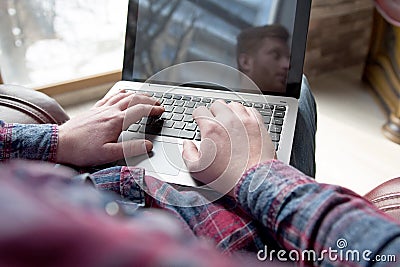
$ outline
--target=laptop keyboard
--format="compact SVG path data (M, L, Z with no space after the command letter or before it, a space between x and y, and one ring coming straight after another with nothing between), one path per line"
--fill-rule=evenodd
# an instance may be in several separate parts
M166 110L160 117L144 117L138 122L130 126L127 130L131 132L135 132L153 135L166 136L201 141L200 131L192 116L194 109L200 106L210 107L216 99L205 97L182 95L168 93L148 92L142 92L159 100L161 104ZM279 150L279 143L287 107L283 105L268 104L262 103L237 101L247 107L252 107L258 110L262 116L276 150ZM233 101L228 99L222 99L227 103Z

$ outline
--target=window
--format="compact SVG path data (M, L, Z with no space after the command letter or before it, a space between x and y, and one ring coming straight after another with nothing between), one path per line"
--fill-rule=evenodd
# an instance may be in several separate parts
M99 77L117 73L121 71L123 59L123 51L128 0L5 0L0 2L0 66L2 78L5 83L22 85L33 88L45 87L54 84L67 83L73 81L85 80L89 77Z

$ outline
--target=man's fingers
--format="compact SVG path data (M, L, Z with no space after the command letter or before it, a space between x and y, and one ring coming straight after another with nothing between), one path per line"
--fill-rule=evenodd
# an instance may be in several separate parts
M125 91L127 92L122 92L111 97L104 105L109 106L111 106L123 102L123 100L127 101L127 99L131 99L136 95L134 92L130 91Z
M118 93L114 94L109 97L106 98L104 104L103 102L102 106L111 106L117 103L123 99L129 98L133 96L135 94L131 91L127 91L123 90L124 91L119 91Z
M149 152L153 149L153 143L147 140L131 140L129 141L122 142L124 156L129 157L145 154Z
M211 105L210 110L213 115L218 118L225 118L229 116L230 116L231 112L232 112L228 106L227 104L220 100L217 100Z
M210 110L207 108L203 106L201 106L197 108L193 111L193 116L194 118L199 117L214 117Z
M228 104L228 107L240 118L246 117L250 115L249 114L246 108L241 104L236 102L232 102Z
M150 116L158 116L162 114L165 110L165 108L161 106L152 106L151 110L150 111Z
M213 140L209 139L204 139L200 144L200 149L198 149L192 141L184 141L183 145L183 149L182 156L184 161L190 172L195 173L199 173L204 171L213 164L216 157L217 151L217 147ZM204 182L204 180L201 181Z
M140 104L157 105L157 106L161 104L160 103L157 99L141 94L134 94L133 96L122 99L117 104L120 110L124 110L130 107Z
M252 117L257 121L259 128L261 136L261 148L262 154L261 152L260 157L265 157L263 156L267 155L268 159L275 157L276 158L275 150L275 146L273 144L269 133L268 132L267 128L265 127L262 115L255 109L253 108L248 108L248 111L251 117ZM261 159L258 161L262 161L266 159Z
M121 93L126 93L126 90L118 90L112 91L110 90L104 97L95 103L94 107L98 107L102 106L113 97Z
M197 108L193 111L193 118L196 122L199 128L201 133L203 136L207 129L214 127L215 127L215 118L214 116L208 108L202 106Z
M197 169L198 161L200 158L200 154L195 144L191 141L185 140L183 143L183 148L182 157L189 171L191 171Z
M105 152L103 153L107 154L108 162L115 161L121 159L125 157L131 157L147 153L152 150L153 146L151 142L147 140L132 140L123 142L115 143L109 143L104 145Z
M125 93L120 93L110 98L110 99L104 104L109 106L113 105L117 105L118 106L120 110L124 110L131 106L133 106L139 104L143 104L158 105L160 104L158 100L142 94L138 94L129 91Z
M248 108L248 110L249 114L252 119L256 120L262 134L267 132L267 129L264 123L264 120L261 114L254 108Z
M148 96L144 94L135 93L135 92L127 90L119 90L121 91L116 91L110 92L100 100L96 102L95 107L116 105L118 105L118 106L120 110L124 110L131 106L138 104L160 105L159 101L156 99Z
M161 115L164 111L164 107L160 106L155 106L147 104L139 104L128 108L125 112L125 116L123 126L123 130L126 130L129 126L138 121L142 118L144 117Z

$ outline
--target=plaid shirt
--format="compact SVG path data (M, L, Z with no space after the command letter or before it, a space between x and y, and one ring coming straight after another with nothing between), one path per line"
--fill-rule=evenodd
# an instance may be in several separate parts
M14 160L0 166L0 266L100 266L159 266L236 266L265 264L264 260L268 261L269 266L293 260L302 264L321 266L396 266L395 260L400 260L400 225L381 213L362 197L342 187L317 183L292 167L274 160L253 167L243 176L235 190L235 199L224 197L209 204L202 195L193 191L185 191L146 175L143 169L131 167L113 167L93 173L90 177L96 188L106 192L101 193L84 183L77 181L76 174L69 169L60 168L56 171L53 166ZM53 161L57 144L57 126L47 125L35 126L11 124L5 124L0 121L0 159L24 158ZM152 209L136 209L142 200ZM167 204L176 201L182 205L178 206Z

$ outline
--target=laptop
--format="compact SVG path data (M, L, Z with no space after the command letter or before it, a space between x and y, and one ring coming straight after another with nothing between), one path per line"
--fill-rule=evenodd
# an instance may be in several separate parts
M276 149L277 159L289 163L295 126L303 72L303 67L310 11L312 0L129 0L122 80L114 85L111 90L130 90L140 93L145 93L159 100L166 110L159 118L145 118L134 124L121 134L120 141L145 138L153 141L153 151L149 154L125 159L124 164L131 166L137 166L146 168L146 173L166 182L187 186L198 186L197 182L192 178L181 157L183 140L192 140L197 146L201 141L201 134L192 116L192 112L196 107L203 106L209 107L215 100L220 99L227 102L236 101L246 106L256 108L262 115ZM259 87L255 81L242 71L238 71L240 63L246 66L246 57L239 59L238 42L240 34L246 30L267 25L279 25L288 31L287 75L284 75L283 87L279 90Z

